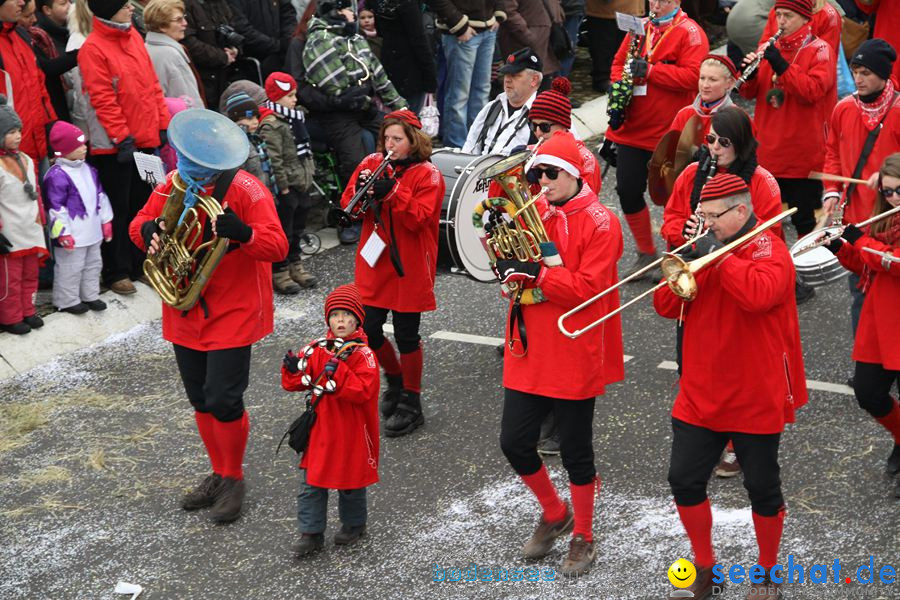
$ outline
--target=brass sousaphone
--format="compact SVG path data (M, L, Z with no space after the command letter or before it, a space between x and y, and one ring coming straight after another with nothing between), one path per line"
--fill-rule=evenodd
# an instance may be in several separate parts
M658 143L648 165L648 186L651 199L657 206L665 206L672 192L675 180L692 160L694 155L701 145L704 128L704 123L698 115L693 115L681 131L673 130L665 134Z

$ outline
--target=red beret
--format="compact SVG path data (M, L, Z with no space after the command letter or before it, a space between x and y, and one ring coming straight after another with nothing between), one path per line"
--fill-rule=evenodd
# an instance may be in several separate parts
M383 119L388 120L392 119L402 121L418 129L422 128L421 122L415 113L407 109L403 109L394 111L386 115Z

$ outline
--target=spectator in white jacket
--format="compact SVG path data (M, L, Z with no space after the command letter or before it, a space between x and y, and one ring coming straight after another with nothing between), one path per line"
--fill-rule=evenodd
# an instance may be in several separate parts
M189 98L193 107L204 108L197 77L186 52L180 42L184 39L187 26L185 15L185 7L182 0L151 0L144 9L143 18L147 32L145 44L165 96L174 98L181 97Z

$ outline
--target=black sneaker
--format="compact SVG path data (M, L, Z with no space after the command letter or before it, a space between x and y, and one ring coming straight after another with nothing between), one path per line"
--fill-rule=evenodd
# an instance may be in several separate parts
M348 227L339 228L338 233L339 243L346 245L354 244L358 242L360 238L362 225L360 221L352 224Z
M887 460L886 469L887 474L892 476L900 474L900 445L895 445L891 454Z
M387 420L394 414L402 393L403 385L402 375L396 375L386 374L387 387L382 394L380 402L380 412L383 419Z
M181 505L184 510L191 511L209 507L214 504L221 486L222 478L220 475L214 473L209 475L193 490L182 497L181 501Z
M58 309L61 312L66 312L72 314L78 315L86 313L89 309L88 305L83 302L79 302L78 304L72 306Z
M38 329L44 325L44 321L39 316L35 314L24 318L24 323L28 325L32 329Z
M627 277L630 277L629 281L632 282L642 281L652 277L658 277L660 273L658 270L649 269L640 275L632 278L632 275L648 266L658 259L658 254L647 254L638 252L635 260L629 268Z
M900 499L900 477L896 477L896 486L894 492L895 498L896 498Z
M505 350L506 346L505 342L495 347L496 352L500 358L504 358L505 356Z
M243 502L245 494L245 481L227 477L222 477L221 487L218 491L216 499L211 511L210 517L214 522L221 523L227 523L237 520L241 515Z
M23 335L28 333L31 331L31 327L24 321L13 324L5 325L0 325L0 329L3 331L8 332L15 335Z
M554 434L546 438L539 440L537 448L538 454L548 456L556 456L560 455L560 446L558 434Z
M349 545L358 542L360 538L366 534L366 525L354 526L349 526L343 523L341 529L334 537L334 543L337 545Z
M324 547L324 533L311 534L303 533L299 542L292 545L291 550L296 558L302 558L319 551Z
M815 288L797 280L795 283L795 293L796 303L798 306L808 301L814 297L816 293Z
M85 303L91 311L101 311L106 310L107 304L101 300L97 299L92 301L86 301Z
M421 401L420 394L407 390L402 390L401 397L394 413L385 423L385 435L388 437L400 437L409 434L420 426L424 424L424 418L421 407Z

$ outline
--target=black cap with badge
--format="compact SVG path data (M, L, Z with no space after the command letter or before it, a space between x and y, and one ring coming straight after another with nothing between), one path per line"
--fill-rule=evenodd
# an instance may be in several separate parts
M509 55L499 70L499 75L515 74L527 69L531 69L542 73L542 63L540 58L531 49L526 47L515 52Z

